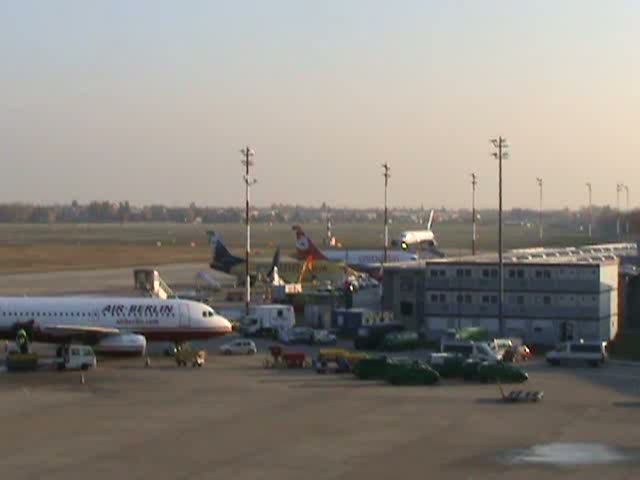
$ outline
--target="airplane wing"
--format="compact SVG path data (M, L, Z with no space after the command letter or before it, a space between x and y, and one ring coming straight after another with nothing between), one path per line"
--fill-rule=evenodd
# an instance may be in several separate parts
M121 332L116 328L88 326L70 325L49 325L45 326L41 326L41 330L46 333L53 335L64 336L71 336L92 335L100 337L119 334Z

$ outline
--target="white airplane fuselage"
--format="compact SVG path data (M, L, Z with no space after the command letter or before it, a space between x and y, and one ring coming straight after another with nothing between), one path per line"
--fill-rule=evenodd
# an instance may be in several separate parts
M435 245L435 239L433 231L429 230L413 230L411 231L405 231L401 233L400 238L400 244L408 246L412 245L427 244L431 246Z
M384 250L335 250L327 249L320 252L329 261L336 262L340 262L353 267L379 267L384 260ZM418 258L416 254L412 253L394 250L388 250L387 255L387 259L388 263L394 263L417 260Z
M59 343L65 343L85 331L87 336L95 335L104 338L129 334L143 335L148 341L170 341L179 342L216 337L230 333L232 329L229 321L216 313L207 305L194 301L178 299L165 300L144 298L118 297L0 297L0 338L13 339L18 328L30 328L32 341ZM109 332L103 335L103 330Z

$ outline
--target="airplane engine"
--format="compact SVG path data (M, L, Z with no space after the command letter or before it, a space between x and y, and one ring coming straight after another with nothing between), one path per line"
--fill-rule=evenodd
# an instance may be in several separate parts
M146 339L143 335L135 334L122 334L118 335L114 335L103 338L95 347L95 352L107 355L126 356L141 356L145 354L147 344Z

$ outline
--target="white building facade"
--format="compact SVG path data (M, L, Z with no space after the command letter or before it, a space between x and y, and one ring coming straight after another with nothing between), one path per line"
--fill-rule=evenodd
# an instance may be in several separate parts
M638 256L638 247L635 243L594 245L582 247L521 249L505 253L504 262L503 329L498 320L499 268L496 255L482 255L385 266L383 284L383 309L393 311L395 319L404 323L407 328L418 331L430 340L439 340L447 330L468 327L485 327L492 336L517 336L532 344L551 345L563 340L578 339L607 341L614 338L618 329L618 304L619 258L627 255Z

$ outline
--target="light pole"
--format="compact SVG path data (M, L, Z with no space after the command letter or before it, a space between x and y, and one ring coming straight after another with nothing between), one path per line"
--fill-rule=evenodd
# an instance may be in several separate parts
M588 192L588 203L589 215L588 234L591 239L592 235L593 216L592 201L592 185L589 181L585 185L587 186Z
M390 176L390 166L386 161L383 165L382 163L384 182L384 256L383 263L387 263L388 251L388 212L387 197L388 183Z
M537 176L536 180L539 188L539 235L541 242L543 239L543 225L542 220L543 198L543 179Z
M628 185L624 185L624 187L626 195L626 216L625 220L626 228L626 234L628 235L630 231L629 218L629 211L630 213L629 206L629 189Z
M472 255L476 255L476 215L475 198L477 182L477 177L475 173L471 173L472 195Z
M625 186L621 183L617 183L616 188L616 231L618 239L621 235L621 229L620 206L620 193L624 187Z
M499 268L499 283L498 306L498 312L499 332L501 336L504 336L503 304L504 282L503 245L503 235L502 206L503 202L502 187L502 164L503 158L508 158L508 152L505 151L508 147L506 139L500 136L496 139L491 140L492 145L496 150L491 155L498 160L499 166L499 186L498 199L499 203L498 208L498 246Z
M250 187L258 181L250 177L250 167L255 164L252 158L256 153L248 146L240 150L240 151L243 156L242 164L245 168L245 173L243 177L245 184L245 190L246 206L245 213L246 235L245 269L246 277L246 287L245 310L246 315L249 315L250 300L251 300L249 263L250 249L250 214L249 210L250 206Z

